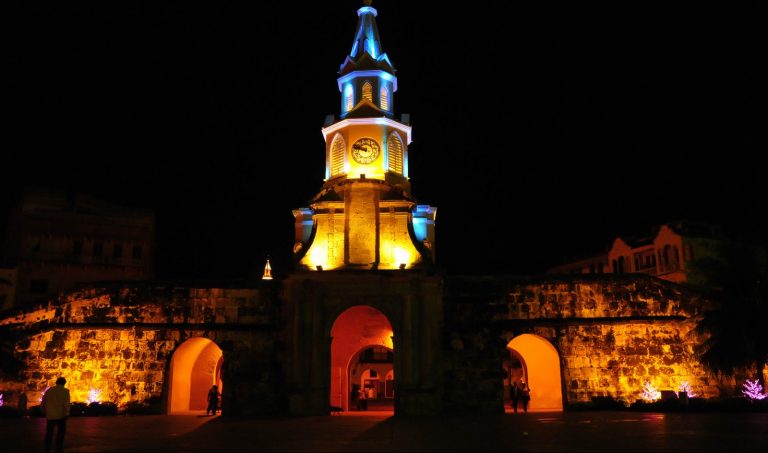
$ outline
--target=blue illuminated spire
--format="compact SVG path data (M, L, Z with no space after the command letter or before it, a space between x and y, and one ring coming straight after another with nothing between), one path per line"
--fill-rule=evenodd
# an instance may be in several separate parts
M382 53L380 40L375 19L377 15L377 10L370 6L371 1L366 1L364 6L357 11L359 17L357 30L350 55L353 59L357 59L363 52L367 52L372 58L377 59Z
M382 70L394 75L394 69L387 55L383 51L376 22L377 10L371 6L371 0L364 0L364 6L358 9L357 13L359 18L355 36L350 54L341 66L340 74L343 74L351 70L372 69Z

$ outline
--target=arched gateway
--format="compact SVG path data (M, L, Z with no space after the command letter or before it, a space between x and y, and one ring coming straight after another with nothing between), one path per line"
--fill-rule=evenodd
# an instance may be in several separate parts
M207 394L212 385L216 384L221 392L222 386L221 368L223 363L223 352L211 339L195 337L187 340L178 347L171 358L168 394L168 414L185 413L192 411L205 411L207 406Z
M284 281L284 295L290 328L287 334L287 386L290 413L298 415L328 415L332 406L338 406L348 411L352 377L363 385L376 386L374 394L378 397L383 386L375 380L383 381L384 403L390 404L395 414L412 415L441 412L441 330L442 320L441 277L413 271L346 272L345 271L295 273ZM391 350L391 379L387 379L388 370L368 365L389 361L387 350ZM364 371L375 370L376 378L360 376ZM387 399L387 381L391 381L389 391L391 398ZM359 366L348 375L356 360Z
M562 411L563 407L562 392L562 379L559 354L552 344L542 337L532 334L522 334L512 339L507 345L511 357L512 371L510 375L511 380L522 380L527 383L530 388L531 399L528 410L555 411Z
M394 375L393 330L388 318L380 311L372 307L360 305L349 308L336 318L331 331L331 347L330 406L338 407L345 411L357 411L362 408L355 403L363 391L370 410L394 410L394 382L386 379L389 374Z

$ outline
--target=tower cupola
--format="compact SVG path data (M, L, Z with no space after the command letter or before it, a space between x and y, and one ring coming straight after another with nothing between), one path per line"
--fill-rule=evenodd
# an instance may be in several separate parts
M339 70L338 86L341 93L341 118L349 118L376 116L393 117L393 110L394 104L393 95L397 88L397 79L395 75L395 70L387 54L383 51L376 22L377 10L371 6L371 2L367 1L357 12L358 20L355 37L350 54L346 57Z

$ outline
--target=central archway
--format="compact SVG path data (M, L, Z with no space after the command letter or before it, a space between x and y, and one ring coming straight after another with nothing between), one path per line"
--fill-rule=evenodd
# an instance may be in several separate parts
M330 406L339 408L344 411L356 410L356 404L350 404L354 383L362 388L367 384L371 388L376 388L369 394L382 404L377 405L376 410L393 410L391 404L385 404L394 398L393 388L395 375L393 370L394 354L392 337L393 333L391 324L386 316L379 310L370 306L358 305L347 309L336 318L331 329L331 347ZM387 382L387 377L391 377L391 381ZM386 392L389 385L390 391Z
M207 394L212 385L218 385L219 391L223 390L221 372L223 361L223 352L212 340L200 337L195 337L187 340L176 349L171 359L169 381L168 414L186 413L192 411L205 411L207 407Z
M561 373L559 354L553 345L543 337L531 334L522 334L511 340L507 345L513 363L518 359L521 363L520 372L512 373L512 377L524 379L528 384L531 396L529 410L552 411L562 411L563 407L562 396Z

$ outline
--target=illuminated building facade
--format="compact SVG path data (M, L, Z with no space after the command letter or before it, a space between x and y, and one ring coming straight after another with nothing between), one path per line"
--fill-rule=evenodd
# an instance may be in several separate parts
M154 214L148 210L124 207L82 194L69 195L63 192L36 189L26 191L11 215L6 238L4 262L17 268L17 284L14 305L20 306L42 303L81 282L125 280L148 280L153 279L155 226Z
M686 272L687 264L696 258L711 254L721 235L716 227L685 222L663 224L657 228L652 236L638 238L618 237L614 240L608 252L557 266L547 270L551 274L593 274L612 273L616 274L637 273L652 275L665 280L680 283L687 281L689 277Z
M207 390L216 383L222 391L223 415L317 415L358 410L362 394L370 405L402 415L433 414L443 412L504 412L510 383L523 380L531 387L531 410L563 410L596 397L609 396L633 403L647 387L675 391L686 382L699 396L710 397L736 389L736 382L724 383L707 373L697 359L696 347L702 340L695 327L707 304L677 284L644 274L576 275L517 278L501 275L475 276L439 275L431 265L435 258L435 208L417 204L410 192L407 161L411 127L393 116L397 81L390 60L382 50L375 21L377 12L368 4L358 10L358 26L352 48L340 71L341 115L322 128L326 141L326 182L308 206L294 210L296 270L284 278L272 278L268 262L262 278L241 287L124 282L80 288L44 305L0 316L1 349L10 353L0 379L0 391L12 400L23 391L32 403L59 376L66 377L75 402L96 393L120 406L158 398L165 413L203 412Z

